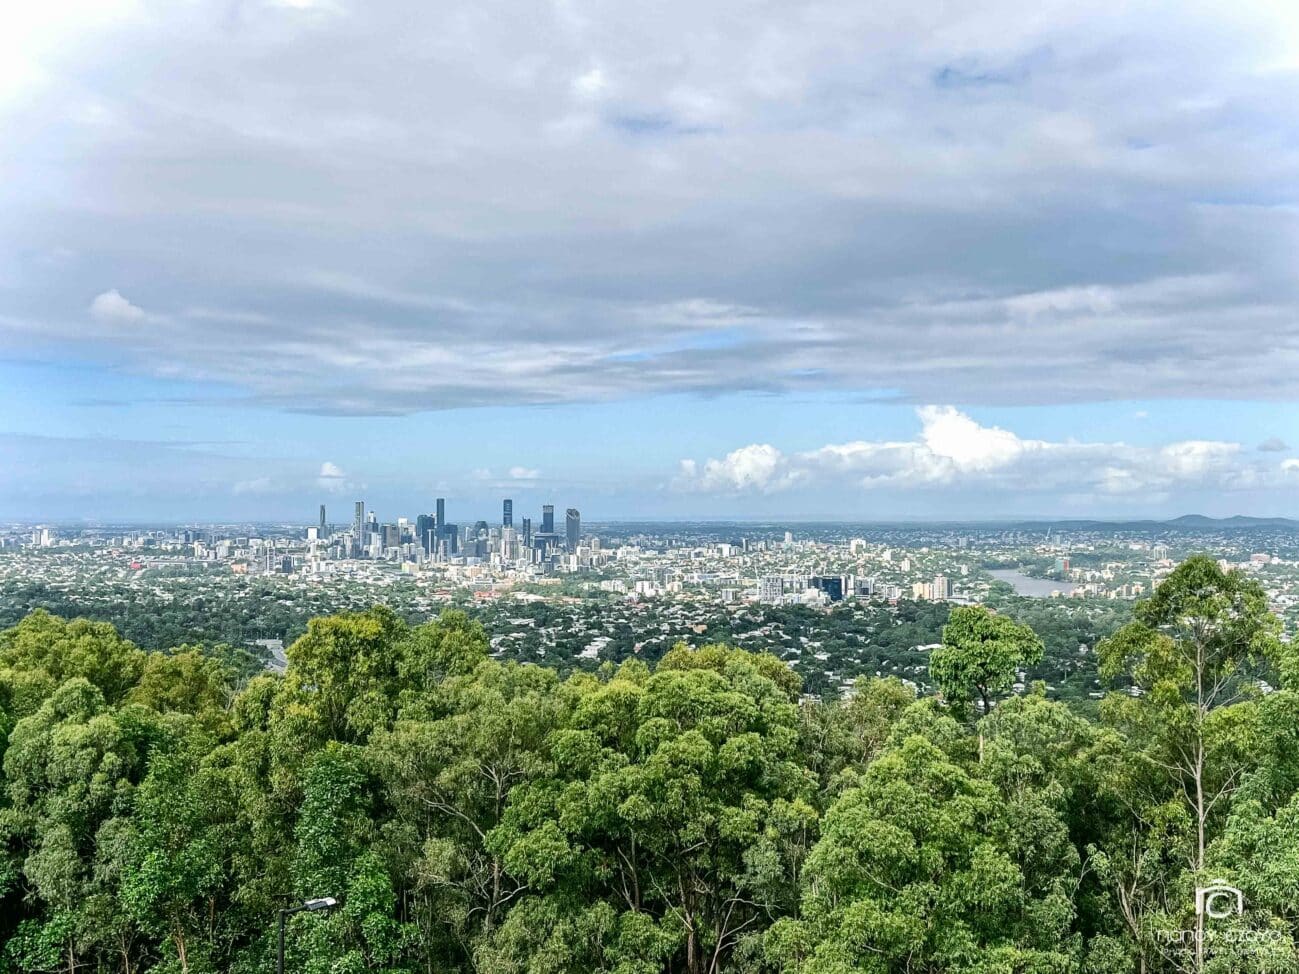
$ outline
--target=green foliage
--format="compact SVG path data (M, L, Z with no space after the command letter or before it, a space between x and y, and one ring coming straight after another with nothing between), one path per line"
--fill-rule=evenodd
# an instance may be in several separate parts
M962 606L953 610L943 633L942 647L934 651L931 661L931 673L946 699L955 704L966 705L977 698L986 713L995 698L1010 690L1018 670L1034 665L1042 659L1045 647L1039 637L1029 628L982 606Z
M1261 681L1293 685L1292 667L1258 587L1204 559L1191 559L1098 648L1106 677L1118 687L1095 715L1033 690L1015 695L1016 675L1049 661L1051 641L1072 651L1096 634L1063 624L1045 639L1000 611L903 606L906 654L947 625L930 665L941 699L894 679L860 678L845 700L810 700L790 662L723 643L662 645L642 656L565 672L490 658L483 627L456 611L417 627L385 608L312 620L289 650L286 673L250 674L235 653L191 647L145 654L107 626L34 613L0 638L0 972L263 973L274 969L277 912L311 897L337 896L337 910L293 913L286 925L287 969L321 974L724 974L1087 974L1299 971L1299 688L1264 694ZM1244 890L1248 909L1205 930L1194 914L1194 888L1220 876Z

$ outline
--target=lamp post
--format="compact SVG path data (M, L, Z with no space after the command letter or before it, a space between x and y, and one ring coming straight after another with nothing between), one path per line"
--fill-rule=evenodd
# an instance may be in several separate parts
M286 920L289 915L305 911L314 912L327 911L335 907L338 901L335 897L322 897L307 900L298 906L280 910L278 914L278 939L277 962L277 974L284 974L285 930Z

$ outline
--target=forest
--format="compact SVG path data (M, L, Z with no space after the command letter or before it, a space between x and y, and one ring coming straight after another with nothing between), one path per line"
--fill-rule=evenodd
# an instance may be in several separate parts
M197 644L145 652L106 624L34 611L0 636L0 972L160 974L275 971L279 924L285 931L285 970L315 974L722 974L1083 974L1299 971L1299 664L1258 584L1206 557L1188 558L1095 649L1107 696L1091 708L1013 688L1044 659L1043 637L1006 607L954 607L928 662L936 694L920 697L897 679L862 679L847 699L819 700L780 659L718 643L571 673L491 656L482 626L456 610L415 626L385 608L311 619L281 674L259 672ZM333 908L281 912L329 897Z

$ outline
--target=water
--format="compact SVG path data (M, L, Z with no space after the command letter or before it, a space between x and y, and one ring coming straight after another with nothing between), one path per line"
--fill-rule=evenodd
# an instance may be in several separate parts
M1058 591L1065 595L1070 594L1074 587L1072 583L1030 577L1015 569L990 570L990 574L998 580L1010 584L1019 595L1037 598L1046 598Z

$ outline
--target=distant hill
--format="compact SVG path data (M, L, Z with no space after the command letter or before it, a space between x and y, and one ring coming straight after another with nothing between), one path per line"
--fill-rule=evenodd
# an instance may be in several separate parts
M1166 522L1169 526L1197 528L1227 528L1231 529L1266 528L1281 528L1294 529L1299 528L1299 521L1282 517L1255 517L1238 515L1225 518L1214 518L1202 515L1188 514Z
M1282 517L1255 517L1238 515L1224 518L1215 518L1194 513L1168 520L1138 520L1128 521L1112 520L1072 520L1020 522L1011 526L1020 529L1029 529L1049 527L1059 530L1095 530L1114 529L1139 530L1259 530L1263 529L1299 531L1299 520Z

